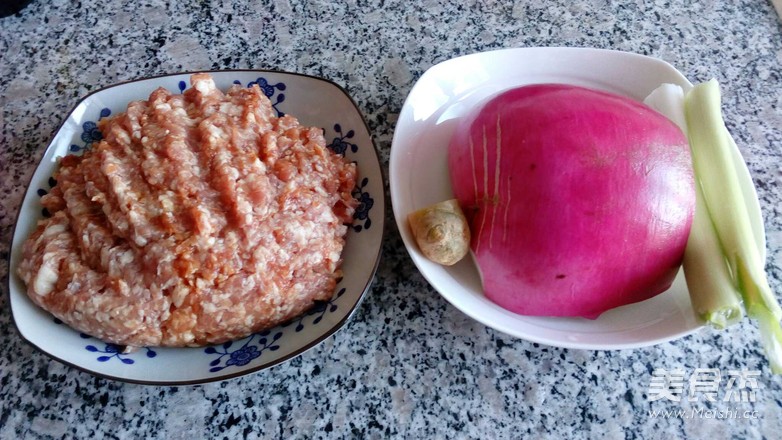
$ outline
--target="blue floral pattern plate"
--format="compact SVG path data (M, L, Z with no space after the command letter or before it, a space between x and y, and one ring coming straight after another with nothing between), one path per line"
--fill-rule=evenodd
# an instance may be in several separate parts
M151 347L123 354L123 347L109 344L73 330L33 304L27 297L23 283L16 273L22 244L35 227L37 220L49 214L40 206L40 198L56 184L52 176L59 157L80 153L102 137L96 123L99 119L124 111L130 101L147 99L153 90L161 86L177 93L188 87L190 73L174 74L137 80L103 88L82 99L68 115L55 134L33 176L19 213L13 239L9 284L10 303L15 324L24 339L48 355L64 363L102 377L131 382L162 385L194 384L227 379L264 369L288 360L315 346L346 324L369 289L379 262L385 215L384 183L379 160L368 128L359 109L343 88L322 78L283 72L251 70L210 71L218 87L224 90L235 84L248 87L257 84L270 99L279 115L291 113L304 124L323 128L330 149L357 163L359 176L354 195L359 201L343 252L343 276L330 300L319 303L307 313L279 327L219 345L199 348L167 348Z

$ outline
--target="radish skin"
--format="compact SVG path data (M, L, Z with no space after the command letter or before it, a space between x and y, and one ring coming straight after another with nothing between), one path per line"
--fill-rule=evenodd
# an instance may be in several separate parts
M608 309L650 298L668 289L680 266L696 205L689 147L685 137L674 123L645 105L620 96L569 85L541 84L517 88L500 94L458 126L448 147L452 188L469 221L473 235L471 247L481 274L485 296L499 305L519 314L545 316L581 316L594 319Z

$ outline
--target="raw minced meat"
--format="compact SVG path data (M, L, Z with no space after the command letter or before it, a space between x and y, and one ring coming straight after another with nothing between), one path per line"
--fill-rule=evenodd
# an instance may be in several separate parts
M318 300L330 299L337 281L346 231L357 203L351 194L356 182L356 166L328 149L321 129L301 126L293 116L277 117L270 101L256 85L248 89L236 85L223 94L207 73L191 76L192 87L180 95L159 88L146 101L132 102L126 112L98 122L104 138L81 155L63 157L56 175L57 184L41 201L53 216L42 220L25 244L19 271L31 300L74 328L108 342L130 346L195 346L233 340L279 324L306 311Z

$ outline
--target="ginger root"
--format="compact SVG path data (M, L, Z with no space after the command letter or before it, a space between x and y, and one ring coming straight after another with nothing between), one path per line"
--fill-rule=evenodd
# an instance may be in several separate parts
M420 250L428 259L443 265L450 266L461 260L469 252L470 236L469 225L456 199L438 203L411 213L407 218L413 235Z

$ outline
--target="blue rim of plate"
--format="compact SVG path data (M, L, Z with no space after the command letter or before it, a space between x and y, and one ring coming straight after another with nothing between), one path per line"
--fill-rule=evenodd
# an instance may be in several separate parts
M380 242L373 267L357 300L343 318L312 341L284 356L240 371L198 379L178 381L174 380L154 381L124 378L94 371L56 356L24 337L17 323L13 312L11 292L11 279L17 275L11 271L13 249L10 250L7 262L7 294L10 315L14 330L21 340L48 357L72 368L103 379L134 384L160 386L196 385L224 381L244 376L268 369L297 357L317 346L341 329L353 317L364 300L373 282L381 260L384 240L387 230L386 213L386 198L387 176L381 164L376 143L365 117L352 97L345 88L330 80L320 77L301 73L269 69L224 69L220 70L197 70L148 76L120 82L99 88L90 92L77 101L52 133L45 149L33 169L37 170L48 152L53 146L53 140L79 105L95 94L113 88L138 82L199 73L264 73L290 75L322 81L335 87L347 97L359 116L369 136L380 174L382 191L381 195L383 202L379 213L382 223ZM30 189L35 172L32 172L25 188L24 195L17 211L11 235L11 246L15 236L25 199ZM296 321L294 317L290 322Z

